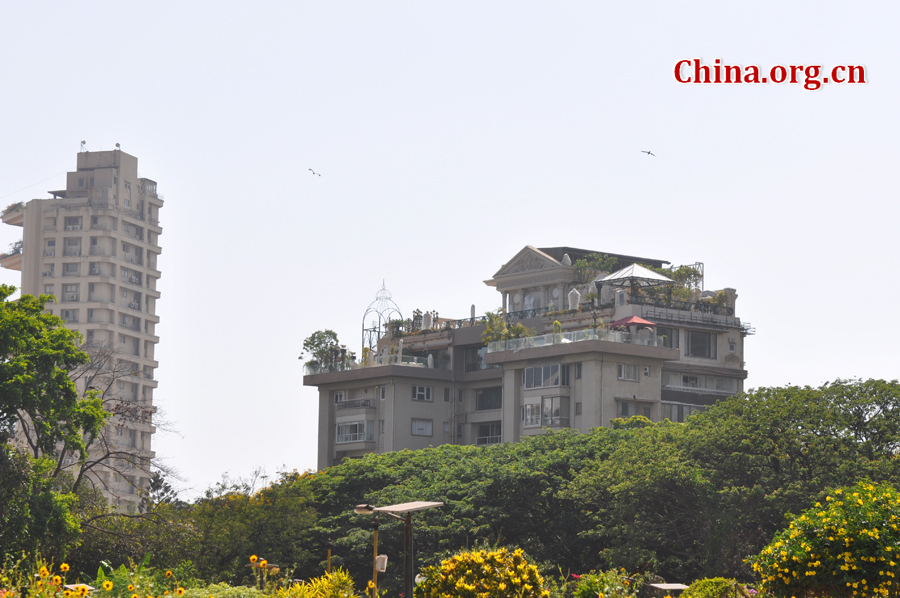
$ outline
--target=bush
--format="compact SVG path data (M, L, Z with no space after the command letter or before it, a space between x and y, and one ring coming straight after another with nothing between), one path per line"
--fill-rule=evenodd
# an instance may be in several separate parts
M544 589L544 580L539 574L536 566L529 564L521 548L511 552L505 548L491 551L486 550L463 552L441 562L440 567L428 567L423 570L425 580L416 586L414 594L416 598L479 598L486 596L493 598L533 598L549 596L549 591Z
M612 569L606 572L592 573L581 575L575 588L573 598L596 598L600 595L604 598L629 598L634 596L639 588L640 583L634 583L626 577L625 569Z
M276 598L358 598L351 576L340 567L331 572L305 582L296 583L286 588L279 589L276 593Z
M734 588L737 583L735 579L718 577L714 578L705 578L694 581L684 593L682 598L726 598L734 594Z
M888 483L876 484L861 482L854 486L836 490L826 497L826 505L816 502L814 507L791 519L788 528L776 534L771 543L751 560L753 570L762 577L760 588L777 597L808 596L900 596L896 577L900 572L898 553L900 549L900 493Z
M201 587L185 590L183 598L264 598L264 593L256 588L251 587L239 586L233 587L226 583L217 583L205 587Z

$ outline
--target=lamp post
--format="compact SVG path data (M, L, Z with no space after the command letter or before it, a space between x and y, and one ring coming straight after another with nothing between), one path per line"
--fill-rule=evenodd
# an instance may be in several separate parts
M326 543L327 549L327 571L330 575L331 571L331 563L333 543L332 539L329 537Z
M444 502L436 502L416 501L381 507L377 507L367 504L357 505L354 510L357 514L371 514L382 513L404 522L404 598L413 598L413 585L415 576L412 516L413 512L444 506ZM375 552L375 557L377 561L377 526L375 532L376 547ZM373 571L373 580L377 575L377 571ZM377 567L377 562L373 568Z

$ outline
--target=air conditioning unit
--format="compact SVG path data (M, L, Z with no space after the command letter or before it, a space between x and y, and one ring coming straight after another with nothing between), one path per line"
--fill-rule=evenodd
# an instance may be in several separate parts
M100 270L96 268L90 270L90 274L94 275L98 275L100 274Z
M67 225L66 228L67 232L68 231L74 230L74 226L70 225Z
M70 301L76 301L79 299L79 295L77 294L71 294L67 296L67 300Z

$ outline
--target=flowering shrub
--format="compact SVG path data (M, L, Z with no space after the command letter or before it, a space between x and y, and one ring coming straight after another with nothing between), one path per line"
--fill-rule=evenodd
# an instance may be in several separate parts
M77 598L87 596L89 589L85 584L78 584L66 589L66 574L69 570L69 566L63 562L59 567L58 571L54 571L53 565L40 559L29 565L25 563L26 559L24 555L21 560L0 568L0 597L5 598Z
M763 578L759 588L777 597L808 596L900 596L897 577L900 572L900 528L900 494L892 485L861 482L854 486L836 490L827 497L825 506L820 503L791 520L788 529L779 532L762 552L751 560L753 570Z
M737 583L735 579L716 577L718 578L704 578L692 582L688 589L683 593L682 598L725 598L735 595L735 584Z
M533 598L549 596L549 591L544 588L544 579L539 575L537 567L528 563L521 548L511 552L505 548L491 551L462 552L442 562L440 567L428 567L423 570L425 580L415 587L415 598L501 598Z
M574 598L595 598L599 596L603 598L629 598L635 596L641 584L628 579L624 569L612 569L604 572L584 574L579 577L573 594Z
M218 583L203 587L188 589L185 591L184 598L264 598L265 594L261 591L253 587L239 586L233 587L226 583Z
M337 568L331 572L305 582L295 583L288 587L279 589L275 594L276 598L358 598L359 596L355 591L353 581L350 575L341 568Z

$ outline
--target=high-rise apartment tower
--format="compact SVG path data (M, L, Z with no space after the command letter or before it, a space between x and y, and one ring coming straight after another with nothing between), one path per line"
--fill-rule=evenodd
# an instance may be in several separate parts
M93 355L97 370L76 380L81 392L86 385L103 390L105 405L114 413L101 441L91 451L104 451L110 457L92 471L92 479L113 503L127 509L137 504L140 490L148 488L148 463L155 456L151 449L154 388L158 387L153 373L158 365L155 359L158 290L159 227L159 211L163 204L155 181L138 176L138 159L119 150L77 153L77 171L67 173L66 190L50 191L52 198L11 204L3 211L2 222L23 228L23 240L0 258L1 267L21 271L21 293L54 295L56 302L47 306L48 310L64 319L69 327L82 333L88 351Z

